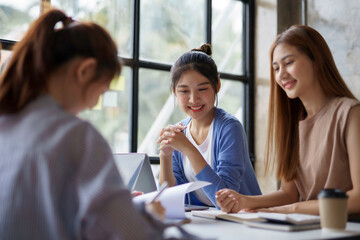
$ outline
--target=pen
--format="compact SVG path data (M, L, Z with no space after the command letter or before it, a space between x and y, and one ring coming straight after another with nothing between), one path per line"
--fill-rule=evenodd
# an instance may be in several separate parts
M156 201L164 190L168 187L168 182L166 181L164 181L160 188L160 189L153 199L149 202L152 203Z

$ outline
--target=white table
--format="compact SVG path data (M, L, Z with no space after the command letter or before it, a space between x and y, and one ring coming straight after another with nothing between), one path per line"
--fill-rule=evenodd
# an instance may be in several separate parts
M307 239L323 239L340 238L356 236L360 239L360 223L356 223L348 222L346 230L341 232L327 232L320 229L294 232L285 232L255 228L251 228L239 223L217 220L208 219L197 217L193 217L190 213L186 213L187 217L191 218L191 222L183 225L184 229L193 234L201 237L210 239L227 240L245 239L256 240L273 239L280 240L284 239L288 240Z

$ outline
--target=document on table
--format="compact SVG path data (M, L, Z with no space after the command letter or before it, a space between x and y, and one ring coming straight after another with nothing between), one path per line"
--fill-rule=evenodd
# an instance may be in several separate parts
M185 194L196 190L203 187L207 186L211 184L210 182L202 181L198 181L192 182L175 186L165 189L163 193L159 197L158 199L166 210L166 217L169 218L185 219ZM133 202L150 202L157 193L157 191L148 193L133 198Z
M226 213L220 210L214 209L210 209L212 210L195 211L191 211L192 216L207 218L212 219L217 219L226 220L234 222L242 223L245 221L260 221L262 220L258 215L257 213L247 213L243 212L235 213Z

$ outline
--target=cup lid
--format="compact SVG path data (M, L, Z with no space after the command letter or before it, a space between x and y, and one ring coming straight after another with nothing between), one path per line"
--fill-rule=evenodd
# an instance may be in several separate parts
M322 189L318 195L318 198L348 198L348 197L345 192L342 191L338 189L326 188L327 189Z

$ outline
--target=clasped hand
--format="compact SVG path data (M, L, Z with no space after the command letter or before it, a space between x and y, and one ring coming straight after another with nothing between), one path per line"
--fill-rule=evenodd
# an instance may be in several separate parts
M163 128L160 133L157 142L160 146L158 149L163 154L167 156L171 156L172 152L175 150L181 151L184 145L185 140L187 143L188 141L184 133L186 126L184 126L180 123L179 125L167 125L169 126Z
M267 212L288 213L292 213L296 212L296 203L292 203L284 205L276 206L266 207L267 204L262 200L262 205L265 205L265 207L254 206L254 200L252 200L250 196L243 195L233 190L229 189L220 189L216 194L216 202L220 209L225 212L230 213L238 213L239 211L250 212Z

